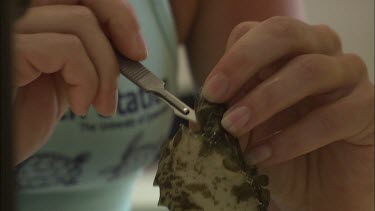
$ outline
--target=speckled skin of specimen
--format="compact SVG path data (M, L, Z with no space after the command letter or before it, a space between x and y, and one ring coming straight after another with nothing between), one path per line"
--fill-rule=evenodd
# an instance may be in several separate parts
M266 211L268 206L270 196L269 192L265 187L268 183L268 178L264 175L258 175L256 167L248 165L244 162L238 141L224 130L220 125L220 121L225 110L225 106L209 103L200 96L198 96L195 109L200 127L200 131L196 132L182 126L173 139L163 144L161 151L161 158L159 162L159 166L154 183L160 187L160 194L159 205L165 206L174 211L196 210L219 211Z

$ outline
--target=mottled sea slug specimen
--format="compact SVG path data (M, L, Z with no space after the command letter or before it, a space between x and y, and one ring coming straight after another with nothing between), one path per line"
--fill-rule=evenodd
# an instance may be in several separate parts
M220 123L226 108L222 105L210 103L201 97L198 97L195 109L200 127L200 131L196 132L182 126L173 139L163 144L161 151L161 156L158 169L154 183L160 187L160 194L159 205L168 207L172 211L198 210L213 211L266 211L269 203L270 197L269 191L265 187L268 183L268 177L264 175L258 175L256 167L248 165L244 161L238 141L224 130Z

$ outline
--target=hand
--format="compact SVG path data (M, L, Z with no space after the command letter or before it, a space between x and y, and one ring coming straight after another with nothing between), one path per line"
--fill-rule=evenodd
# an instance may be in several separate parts
M20 162L46 143L56 124L69 106L76 115L85 115L92 104L101 115L111 115L116 111L119 70L118 64L111 41L119 51L128 57L135 60L141 60L145 58L147 53L134 12L127 1L119 0L104 1L100 0L41 0L32 2L32 6L22 18L15 24L15 46L14 51L15 63L15 130L17 131L15 139L15 161Z
M233 30L228 40L227 51L207 78L203 90L204 97L213 102L228 103L229 108L222 120L222 125L231 133L239 138L244 154L248 161L259 165L261 171L269 175L272 203L270 211L279 210L297 211L310 210L328 211L335 210L348 211L359 210L364 211L373 209L374 185L373 181L374 149L374 87L368 79L366 67L358 56L343 53L339 38L335 32L323 25L313 26L294 19L283 17L275 17L260 23L254 22L244 22Z

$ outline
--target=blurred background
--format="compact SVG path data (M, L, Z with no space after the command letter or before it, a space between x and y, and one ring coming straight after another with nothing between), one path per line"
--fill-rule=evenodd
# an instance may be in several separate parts
M305 6L306 22L314 24L325 24L336 30L342 39L343 47L345 52L355 53L364 59L369 71L370 77L374 83L374 0L360 0L356 1L352 0L305 0ZM145 170L144 174L138 179L134 187L132 199L133 203L133 211L159 211L166 210L157 206L159 195L159 189L153 186L153 182L157 165L153 164ZM189 68L184 50L181 46L179 54L179 68L178 73L179 94L183 96L189 95L189 93L192 89L193 83L189 72Z

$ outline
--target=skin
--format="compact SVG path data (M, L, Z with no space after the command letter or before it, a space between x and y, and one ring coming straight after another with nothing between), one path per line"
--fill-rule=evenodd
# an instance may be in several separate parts
M302 17L297 11L301 6L299 1L259 1L251 0L235 1L215 0L195 1L171 0L181 44L187 45L189 57L198 83L203 83L203 94L212 102L227 103L229 109L221 123L228 131L239 138L248 161L259 165L261 171L270 175L272 199L270 211L296 210L372 210L374 192L373 188L374 96L374 86L369 82L366 67L358 56L343 53L338 35L326 26L312 26L292 18L279 17L269 18L276 15ZM62 114L70 106L75 113L82 116L92 104L100 114L109 115L115 111L118 71L114 49L135 60L144 59L147 54L134 13L127 1L114 0L110 1L92 0L45 0L35 2L25 17L15 25L15 90L16 130L21 131L15 141L16 161L21 161L45 144Z
M302 54L286 62L282 67L263 70L274 72L270 77L258 79L254 88L243 88L244 93L231 102L228 112L224 116L222 123L227 130L241 139L242 145L246 146L245 153L249 161L260 165L263 172L270 176L271 188L275 205L281 210L331 210L339 208L341 210L371 210L373 195L373 110L373 86L368 80L364 64L356 56L343 54L339 48L332 56L324 54ZM248 56L242 61L238 61L238 56L246 53L241 51L242 40L238 40L231 47L227 54L214 71L231 71L233 78L236 70L224 67L245 66L252 75L251 71L259 72L262 60L259 56L259 51L246 52ZM249 32L241 37L249 46L245 49L268 49L282 41L273 37L263 42L257 42L255 32L257 28L253 28L253 33ZM210 78L216 72L212 72L204 88L205 96L215 102L223 102L214 93L210 93ZM269 23L267 21L255 26L259 28L260 33L267 29ZM236 89L243 74L237 74L240 76L231 84L229 89ZM278 18L271 21L281 22L286 21L291 24L301 24L290 19ZM250 120L244 120L244 110L252 115ZM268 60L263 64L271 64L275 62L272 57L262 58ZM291 52L281 50L280 56L290 55ZM291 43L299 39L291 36ZM246 70L237 70L245 75ZM262 46L258 47L250 46L253 44ZM247 40L247 35L253 39ZM240 62L237 66L232 63ZM235 108L240 109L237 114ZM276 43L271 43L274 38Z
M15 67L15 92L14 96L15 112L15 129L23 133L17 133L15 140L15 162L21 162L46 143L57 123L69 105L76 115L85 115L91 104L99 114L107 116L111 115L116 111L119 70L114 48L128 57L135 60L141 60L147 57L147 51L135 16L130 4L125 1L117 0L106 2L99 0L80 1L76 0L34 0L29 10L15 25L15 45L14 49Z
M184 33L181 41L186 44L194 67L201 71L199 75L205 77L204 69L210 69L209 73L203 84L203 93L207 99L213 102L228 104L228 110L221 123L229 132L238 137L248 161L259 166L261 171L270 177L270 188L272 195L270 211L333 210L373 210L374 186L373 180L374 150L374 86L369 80L365 64L357 55L343 53L338 35L325 25L312 26L292 18L279 17L267 18L267 14L272 16L281 13L297 16L293 11L284 10L273 13L272 6L261 8L265 16L253 17L251 8L259 9L259 1L250 1L232 2L207 0L185 8L200 8L195 11L190 11L194 18L181 17L178 24L187 25L178 27L180 33ZM298 1L288 1L290 8L298 8ZM178 12L181 1L176 0L174 6ZM210 54L212 49L220 52ZM284 8L279 5L272 5L278 8Z

